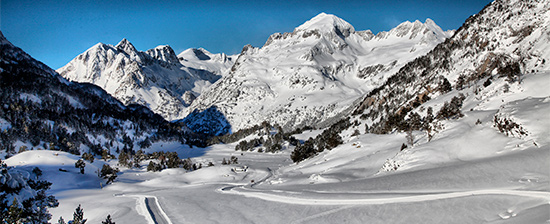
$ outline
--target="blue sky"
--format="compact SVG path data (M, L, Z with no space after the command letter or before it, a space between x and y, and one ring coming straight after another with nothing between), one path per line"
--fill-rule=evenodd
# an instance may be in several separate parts
M405 21L432 19L445 30L458 28L469 16L478 12L491 1L487 0L464 0L460 1L438 0L414 1L323 1L254 1L224 0L180 1L152 1L128 0L106 1L65 0L49 1L25 0L2 0L0 10L0 29L7 39L39 60L56 69L64 65L79 54L99 42L116 45L122 38L127 38L139 50L143 51L161 45L168 44L178 53L190 47L202 47L214 53L223 52L229 54L239 53L244 45L262 46L270 34L277 32L288 32L321 12L333 14L349 22L358 30L369 29L375 33L388 30Z

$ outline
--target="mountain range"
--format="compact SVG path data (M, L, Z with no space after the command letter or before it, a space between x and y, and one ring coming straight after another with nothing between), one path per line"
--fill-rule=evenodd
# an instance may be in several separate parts
M93 83L101 87L125 104L137 103L148 107L168 120L181 120L193 130L211 135L218 135L254 126L265 121L282 126L286 130L306 126L324 126L333 117L348 113L345 109L361 96L384 83L387 78L408 62L426 53L450 36L455 31L444 31L431 20L402 23L390 31L374 34L369 30L357 32L351 24L333 15L322 13L297 27L292 33L276 33L270 36L262 48L245 46L239 56L228 56L224 54L212 54L203 49L188 49L176 56L170 46L162 46L140 53L125 39L115 46L97 44L57 71L68 80Z
M14 46L0 33L0 45L2 50L0 54L0 97L2 101L0 108L0 148L5 149L1 152L4 158L25 150L38 149L46 149L67 151L78 155L85 153L102 154L104 149L110 154L133 148L135 144L145 141L149 143L167 139L179 141L184 143L191 134L186 128L170 123L144 106L136 104L125 105L96 85L85 83L77 83L66 80L55 71L42 63L33 58L19 48Z
M184 117L186 109L204 89L219 79L223 71L232 64L232 57L221 54L214 55L203 49L192 49L182 52L178 57L170 46L164 45L143 52L138 51L128 40L124 39L115 46L99 43L89 49L58 70L60 75L71 81L86 83L92 83L104 89L110 94L125 104L139 104L147 107L168 120L180 119Z

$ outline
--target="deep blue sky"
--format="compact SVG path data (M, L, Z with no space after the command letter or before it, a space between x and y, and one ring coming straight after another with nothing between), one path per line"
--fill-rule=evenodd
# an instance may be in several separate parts
M398 1L375 1L364 0L354 1L311 1L307 0L295 1L249 1L229 0L174 1L152 1L126 0L106 1L64 0L48 1L26 0L1 0L0 16L0 29L8 40L56 70L98 42L116 45L122 38L127 38L139 50L143 51L161 45L168 44L178 53L190 47L202 47L214 53L223 52L230 54L239 53L244 45L262 46L270 34L277 32L288 32L321 12L333 14L349 22L358 30L370 29L375 33L388 30L405 21L432 19L445 30L459 28L467 17L480 11L491 0L452 0Z

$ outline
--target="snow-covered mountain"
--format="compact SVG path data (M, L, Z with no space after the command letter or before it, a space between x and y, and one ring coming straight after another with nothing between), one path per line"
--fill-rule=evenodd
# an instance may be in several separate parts
M66 65L57 70L62 76L72 81L92 83L101 87L126 105L134 103L146 106L166 119L171 120L182 118L186 115L184 111L203 90L221 77L217 70L196 69L182 65L172 48L166 44L144 52L138 51L128 40L124 39L115 46L101 43L97 44L78 56ZM217 61L212 63L214 67Z
M521 82L523 74L550 70L550 14L548 1L534 1L504 0L491 3L479 13L468 18L452 37L436 47L428 54L416 59L402 68L382 86L369 93L353 113L367 120L372 132L385 133L395 128L407 116L407 112L417 107L428 100L451 91L474 87L481 91L497 79L506 79L511 82ZM475 109L489 107L481 103ZM484 81L483 85L478 84L480 80Z
M225 53L221 53L215 54L211 53L205 49L201 48L192 48L185 50L178 55L179 62L185 66L197 69L207 70L217 75L221 75L226 74L233 64L237 56L235 55L226 55Z
M222 78L199 96L188 109L193 116L184 120L190 127L203 120L199 115L208 108L215 107L217 112L221 112L228 121L234 131L267 121L273 124L278 124L287 129L308 125L315 125L342 112L359 97L382 84L403 65L417 57L427 53L446 38L450 37L453 31L444 32L430 18L424 23L419 21L402 23L392 30L375 35L370 31L355 31L354 27L347 22L333 15L322 13L298 27L291 33L275 33L270 36L263 47L256 48L249 45L244 47L228 74Z
M34 59L18 47L13 46L0 32L0 107L0 149L0 158L4 158L26 150L37 149L46 149L66 151L78 155L84 153L101 154L104 149L114 153L121 149L131 150L141 142L149 143L157 141L169 139L173 141L186 142L185 138L189 137L187 130L169 123L160 116L143 106L134 104L126 106L99 87L88 83L76 83L68 81L46 65ZM138 54L132 56L138 57Z

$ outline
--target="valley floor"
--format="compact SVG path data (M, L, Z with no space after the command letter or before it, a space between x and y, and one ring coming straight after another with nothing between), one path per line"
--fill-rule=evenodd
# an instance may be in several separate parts
M550 150L546 149L528 149L499 156L471 161L459 161L451 164L425 169L413 169L409 171L370 175L374 170L362 169L346 177L345 172L351 166L377 161L364 158L336 166L323 166L302 172L298 165L291 165L288 153L270 154L250 152L238 154L229 146L213 146L201 157L218 161L236 153L241 164L249 167L248 171L237 173L230 170L240 165L214 166L187 173L182 169L168 169L158 173L153 173L142 170L124 170L116 182L101 189L97 177L90 176L98 182L67 178L54 179L53 192L60 201L60 207L52 210L54 220L60 216L71 217L75 207L81 203L90 223L98 223L110 213L116 222L125 223L333 223L337 222L356 223L476 223L543 223L550 219L550 191L549 184ZM363 152L372 158L374 154L381 154L379 163L371 166L380 168L386 155L396 152L370 152ZM66 167L71 172L56 174L55 170L45 171L56 175L70 175L78 177L77 170ZM50 151L37 152L42 158L55 155ZM330 152L321 156L330 162L335 152ZM366 137L359 142L373 139ZM69 156L60 153L58 157ZM363 172L366 177L359 177Z
M290 160L291 147L276 154L234 151L235 144L217 145L202 149L167 143L154 143L150 151L175 151L183 158L192 157L193 161L205 164L213 162L214 166L188 172L183 169L166 169L160 172L146 172L145 166L132 169L122 168L118 178L113 184L103 186L96 173L105 162L116 166L117 160L88 162L85 175L79 174L73 163L79 158L68 153L49 151L29 151L18 154L6 160L6 164L30 170L36 165L43 170L45 178L53 183L50 192L61 202L59 207L51 210L54 222L61 216L71 219L74 209L81 203L89 223L100 223L109 213L116 223L350 223L548 223L550 219L550 120L550 93L543 86L549 73L527 76L524 83L515 89L515 94L495 93L501 87L487 88L487 95L468 96L463 108L464 117L457 120L443 121L442 128L429 142L423 132L414 132L415 139L414 146L400 150L401 145L407 141L405 132L382 135L364 134L352 137L350 133L343 133L345 141L343 145L296 164ZM506 136L493 126L493 120L496 113L520 123L529 134L525 136ZM236 155L240 164L221 165L221 161ZM317 134L309 131L295 137L306 139ZM58 172L61 167L69 172Z

